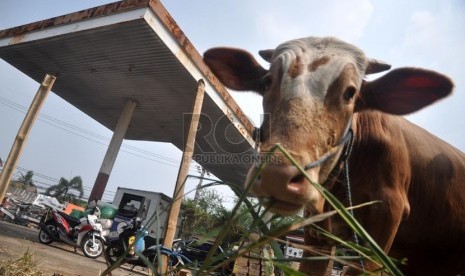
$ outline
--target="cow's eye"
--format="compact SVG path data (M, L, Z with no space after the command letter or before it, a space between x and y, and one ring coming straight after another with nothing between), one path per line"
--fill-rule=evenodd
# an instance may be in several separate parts
M344 100L348 102L352 99L353 99L356 93L356 88L354 86L350 86L348 87L347 87L345 91L343 96Z

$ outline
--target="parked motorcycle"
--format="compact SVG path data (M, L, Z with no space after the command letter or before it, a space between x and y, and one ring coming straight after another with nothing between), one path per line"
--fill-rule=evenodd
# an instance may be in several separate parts
M55 241L59 241L67 243L75 248L81 248L85 256L91 258L96 258L100 256L104 249L105 239L102 233L102 227L97 220L99 210L96 206L93 211L83 221L70 216L63 212L51 208L50 207L42 218L39 224L40 231L38 237L40 242L44 244L50 244Z
M136 217L125 223L127 224L119 227L119 235L115 237L109 237L107 240L105 252L105 258L109 264L114 264L121 258L121 264L126 263L135 266L147 267L146 261L152 263L156 268L158 263L157 258L158 254L169 256L170 250L159 245L157 241L153 241L152 237L148 236L148 232L143 230L142 223L141 225L142 220L140 217ZM178 260L176 256L174 259L169 262L173 264L183 263L182 259ZM145 261L136 254L137 251L145 257Z

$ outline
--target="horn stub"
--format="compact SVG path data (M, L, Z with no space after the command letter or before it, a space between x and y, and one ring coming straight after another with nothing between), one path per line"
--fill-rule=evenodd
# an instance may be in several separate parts
M371 74L377 73L389 70L391 67L391 65L385 62L379 60L373 59L369 59L368 62L365 72L366 75Z
M266 50L261 50L260 49L259 54L265 61L270 62L271 62L271 59L274 51L273 49L270 49Z

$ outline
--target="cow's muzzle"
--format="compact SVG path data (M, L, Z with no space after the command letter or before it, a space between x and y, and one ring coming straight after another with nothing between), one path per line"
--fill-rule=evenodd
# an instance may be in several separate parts
M316 201L320 199L320 194L315 188L299 171L295 166L289 165L280 165L268 164L263 168L258 177L253 178L257 172L257 168L252 168L249 172L248 183L253 186L250 189L251 193L257 197L263 205L271 211L283 215L291 215L297 213L307 204ZM311 177L317 180L319 167L308 172Z

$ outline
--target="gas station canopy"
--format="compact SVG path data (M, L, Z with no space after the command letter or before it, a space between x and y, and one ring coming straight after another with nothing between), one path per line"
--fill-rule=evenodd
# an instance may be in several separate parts
M149 0L127 0L0 31L0 57L39 83L47 73L58 77L51 91L109 129L113 132L126 102L135 101L137 105L124 139L169 142L183 150L191 118L195 94L199 80L205 81L205 95L193 159L223 181L241 185L250 166L253 146L252 132L254 127L231 97L228 92L204 64L200 55L159 1Z

